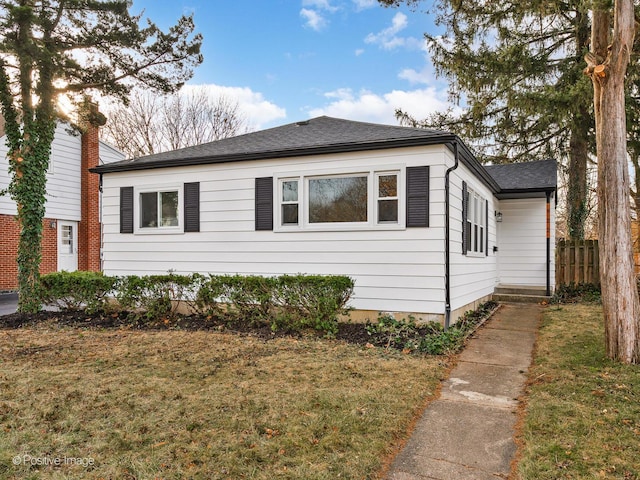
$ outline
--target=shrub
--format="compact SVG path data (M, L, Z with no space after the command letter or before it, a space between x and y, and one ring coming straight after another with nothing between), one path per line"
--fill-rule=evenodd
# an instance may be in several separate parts
M195 287L197 291L193 305L194 310L201 315L216 316L220 316L222 311L222 305L224 301L224 285L221 276L211 275L206 276L198 274L194 274Z
M376 324L368 323L365 326L367 333L372 336L376 336L384 343L385 348L407 349L414 350L418 348L425 331L436 330L441 325L433 323L428 324L423 327L417 327L414 317L410 316L406 319L396 319L392 314L380 314Z
M406 319L397 320L392 314L380 314L376 323L368 323L365 327L368 333L376 344L385 348L391 348L415 351L435 355L449 354L460 349L468 335L475 330L478 324L498 305L491 301L480 305L476 310L466 312L457 323L446 330L439 324L433 322L422 325L416 325L414 318L410 316Z
M69 272L63 271L43 275L40 279L40 300L41 304L53 305L66 310L79 310L84 309L89 313L107 309L108 303L108 295L112 293L116 283L116 278L103 275L102 273L85 271Z
M336 334L338 327L338 315L348 313L347 304L353 293L354 281L346 276L338 276L284 275L274 280L275 298L274 303L279 307L272 321L272 329L276 330L283 328L297 330L305 328L312 328L330 334Z
M598 303L601 301L601 291L598 285L587 283L571 283L558 286L551 301L553 303L577 303L581 302Z
M121 307L132 311L133 315L139 319L155 320L174 318L181 303L190 301L195 296L193 292L196 284L196 277L192 275L178 275L171 273L164 275L135 276L135 275L121 277L118 283L116 297Z
M274 330L284 329L296 331L306 328L312 328L330 334L337 332L338 315L349 312L346 306L353 292L354 282L347 276L310 276L304 275L273 277L230 275L177 275L171 272L165 275L110 277L90 272L60 273L43 277L42 301L58 304L62 308L86 309L93 311L105 308L108 293L113 292L121 308L129 310L134 318L145 321L174 319L181 304L186 304L199 314L226 318L233 322L247 322L251 325L268 325Z

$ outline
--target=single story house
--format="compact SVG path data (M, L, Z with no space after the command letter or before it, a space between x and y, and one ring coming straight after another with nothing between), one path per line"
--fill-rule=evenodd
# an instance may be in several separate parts
M44 274L59 271L92 270L98 272L101 268L100 189L98 176L89 173L89 169L101 164L123 160L125 155L108 144L99 140L99 126L89 125L83 133L67 122L59 121L56 126L47 175L46 211L43 222L42 257L40 272ZM16 219L17 209L15 202L6 194L0 197L0 290L15 290L18 286L17 252L20 230ZM0 117L0 192L10 185L8 150L4 128L4 120Z
M465 311L490 298L499 287L537 289L548 293L554 289L554 271L556 164L553 160L520 164L483 167L457 136L440 131L365 123L324 116L188 148L103 165L90 170L101 175L103 190L103 271L110 275L198 272L220 274L343 274L354 278L356 287L351 305L374 319L379 311L413 315L418 319L452 323Z

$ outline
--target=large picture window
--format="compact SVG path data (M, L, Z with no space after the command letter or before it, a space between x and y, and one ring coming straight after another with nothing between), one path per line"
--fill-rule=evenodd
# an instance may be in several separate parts
M308 194L309 224L321 223L368 222L368 176L347 176L342 177L310 178L308 182Z
M155 192L146 192L140 193L139 213L140 227L144 229L151 228L156 228L177 227L179 224L179 195L178 191L159 191Z
M404 227L404 206L401 202L401 173L397 171L376 171L353 173L283 177L278 180L276 188L278 205L274 208L278 214L277 227L284 230L295 229L393 228Z

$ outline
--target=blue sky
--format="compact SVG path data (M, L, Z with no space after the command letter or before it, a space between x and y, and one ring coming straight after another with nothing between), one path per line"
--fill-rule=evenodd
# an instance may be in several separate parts
M384 8L372 0L134 0L133 13L144 9L144 15L166 29L183 14L193 13L197 29L204 37L203 49L204 61L188 85L206 85L215 93L222 93L237 102L253 128L264 128L322 115L327 115L356 120L395 124L394 109L401 108L419 118L447 107L446 83L437 80L427 55L423 33L436 31L430 16L422 11Z

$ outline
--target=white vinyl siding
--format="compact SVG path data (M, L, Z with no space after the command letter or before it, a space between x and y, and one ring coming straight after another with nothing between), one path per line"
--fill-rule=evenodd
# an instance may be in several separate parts
M498 259L499 270L498 275L500 284L506 286L537 287L546 287L546 198L500 200L500 211L503 216L503 221L499 223L499 252ZM555 213L554 200L552 196L550 205L551 221L551 262L550 271L551 289L555 287Z
M46 210L45 217L47 218L79 221L81 216L80 195L80 176L81 138L79 133L70 132L70 125L63 123L58 123L52 145L49 170L47 176ZM8 151L4 136L0 140L0 191L9 185L8 162L7 155ZM15 203L7 196L1 196L0 201L0 214L16 215Z
M159 169L105 174L103 178L104 204L104 271L110 275L164 273L170 270L180 273L198 272L220 274L339 274L352 276L356 283L355 297L350 304L357 309L444 314L444 184L445 160L448 150L443 146L432 146L337 154L309 157ZM301 181L314 176L363 172L399 172L400 179L407 167L430 165L432 181L430 185L430 227L385 229L373 224L367 231L345 229L305 230L255 231L255 178L274 177L274 227L280 226L282 183L297 178ZM119 188L129 186L138 188L172 182L188 182L197 179L200 183L200 232L177 235L123 235L119 233ZM404 200L400 200L401 218L404 223ZM304 198L299 190L298 201Z
M107 143L100 141L99 144L99 162L101 165L118 161L124 160L125 156L124 154Z
M496 223L493 213L497 208L497 200L489 189L473 175L465 165L459 164L458 168L451 173L451 182L450 189L451 195L450 216L451 228L449 241L451 256L451 307L453 311L471 304L477 300L493 294L496 285L497 259L492 247L496 245ZM484 250L481 254L470 251L463 255L462 216L462 185L463 181L467 183L469 193L475 192L478 197L488 201L489 216L488 221L489 230L488 235L489 239L487 245L486 234L483 230L483 244ZM483 205L477 209L482 210L481 217L484 221L485 211L484 202L478 202ZM469 210L474 203L469 201ZM453 165L453 158L449 163Z
M81 206L80 202L81 194L80 176L81 162L81 135L68 124L61 122L57 125L51 151L50 166L47 176L46 212L45 218L77 221L81 220ZM0 139L0 190L7 188L10 181L8 166L6 139L3 135ZM124 159L124 155L114 148L103 142L99 142L101 163L108 163ZM0 214L17 215L15 203L6 195L0 197Z

